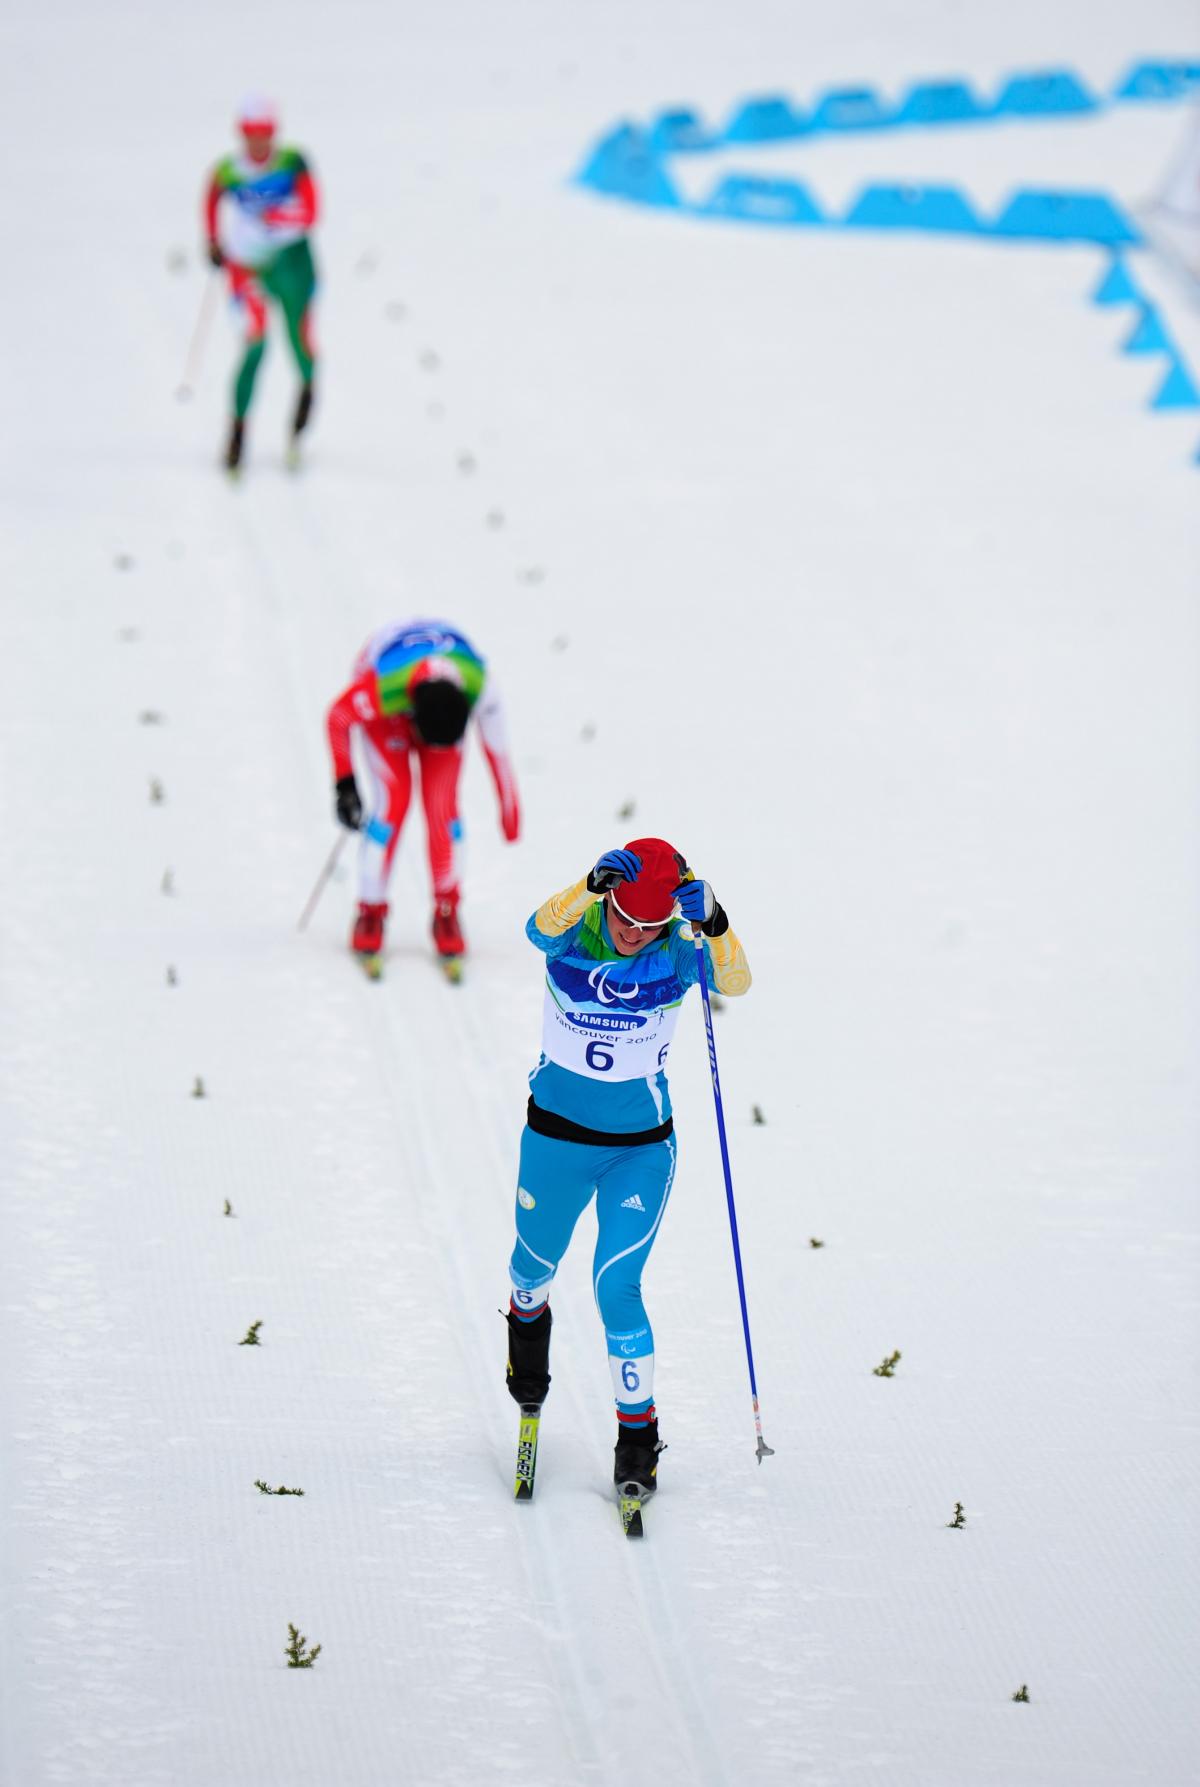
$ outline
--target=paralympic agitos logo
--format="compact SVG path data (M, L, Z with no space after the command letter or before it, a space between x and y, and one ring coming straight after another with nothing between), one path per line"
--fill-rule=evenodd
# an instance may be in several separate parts
M628 1012L647 1011L670 1003L679 998L681 990L672 979L654 979L644 984L636 980L627 982L614 978L614 963L600 963L587 970L559 960L549 966L549 975L555 990L574 1006L588 1004L606 1009Z

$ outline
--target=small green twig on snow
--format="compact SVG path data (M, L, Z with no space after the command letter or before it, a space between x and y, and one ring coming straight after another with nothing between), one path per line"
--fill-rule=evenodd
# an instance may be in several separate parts
M289 1622L289 1642L286 1648L289 1668L312 1668L323 1647L318 1643L311 1651L307 1651L308 1639L299 1633L298 1629Z

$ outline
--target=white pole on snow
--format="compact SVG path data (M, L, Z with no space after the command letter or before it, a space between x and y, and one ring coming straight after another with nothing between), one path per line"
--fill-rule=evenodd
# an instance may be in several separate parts
M204 289L199 310L189 346L182 380L176 391L177 400L183 402L191 399L207 339L216 297L220 282L218 269L212 268Z
M327 884L334 871L349 834L344 828L339 833L314 886L298 922L298 930L303 931L306 927Z

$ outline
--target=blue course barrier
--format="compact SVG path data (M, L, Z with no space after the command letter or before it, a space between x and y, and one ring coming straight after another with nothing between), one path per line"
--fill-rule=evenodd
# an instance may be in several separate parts
M723 133L726 142L761 142L786 140L807 134L811 126L786 95L768 95L749 98L740 104Z
M1140 233L1114 202L1103 194L1082 192L1019 191L1010 200L992 227L993 233L1002 236L1057 240L1088 241L1103 243L1140 243Z
M794 180L727 174L703 203L684 202L668 174L667 156L711 150L724 144L781 142L817 134L959 123L1077 116L1096 112L1105 104L1069 69L1017 73L1006 80L995 102L982 103L964 78L915 82L893 109L869 86L826 90L808 117L786 94L755 95L740 102L723 130L712 129L695 109L682 105L661 110L648 130L628 123L610 131L595 147L574 179L583 186L639 204L763 225L895 230L981 236L994 241L1091 242L1113 251L1090 297L1097 306L1138 305L1138 314L1122 350L1133 355L1168 354L1168 370L1149 407L1163 411L1200 409L1200 391L1153 308L1132 279L1119 249L1142 244L1142 236L1119 204L1102 193L1024 190L1014 193L995 222L982 221L963 192L953 187L871 185L862 190L843 219L826 217L806 186ZM1112 90L1113 100L1171 103L1200 93L1200 61L1145 61L1134 64Z
M909 89L894 118L896 124L931 125L945 123L959 123L989 116L989 110L976 96L965 81L918 82Z
M1122 345L1122 352L1132 355L1139 355L1163 352L1173 353L1173 346L1166 334L1156 310L1152 305L1144 304L1132 330Z
M1149 405L1155 411L1200 409L1200 393L1180 359L1174 358L1166 376Z
M1119 257L1114 257L1092 294L1092 300L1096 305L1107 306L1142 301L1141 294L1128 272L1123 260Z
M660 112L652 124L649 135L650 148L657 154L696 152L714 148L721 142L719 133L709 129L697 112L690 108L681 107Z
M724 178L700 208L702 214L726 216L759 223L790 225L820 224L826 221L804 185L789 180L730 175Z
M650 146L647 133L629 124L618 128L601 140L576 177L579 183L601 192L630 199L643 205L679 208L679 195Z
M871 185L860 194L843 220L845 226L853 228L884 228L967 233L981 233L981 221L964 196L956 188Z
M1049 71L1014 75L1007 80L993 108L997 115L1058 115L1089 112L1097 109L1098 101L1075 75L1066 70Z
M852 131L882 128L894 122L894 113L884 103L873 89L866 88L828 90L819 100L814 110L812 124L815 130L838 131Z
M1114 88L1114 96L1119 99L1156 101L1169 100L1185 97L1191 89L1200 85L1200 62L1143 62L1133 66L1123 81Z

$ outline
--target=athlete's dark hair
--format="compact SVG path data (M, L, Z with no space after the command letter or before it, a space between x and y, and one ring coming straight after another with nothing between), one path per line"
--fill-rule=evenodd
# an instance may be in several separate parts
M458 743L465 731L470 710L466 696L460 688L447 680L431 680L419 684L412 694L413 717L418 732L425 743L436 746L449 746Z

